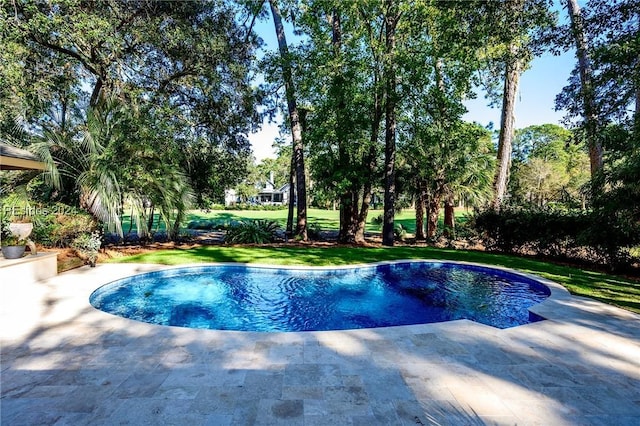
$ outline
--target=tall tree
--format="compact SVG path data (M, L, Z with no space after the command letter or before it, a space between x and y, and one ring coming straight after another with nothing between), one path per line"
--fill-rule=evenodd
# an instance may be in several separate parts
M525 71L533 54L541 48L541 34L553 23L554 15L550 9L550 3L546 0L507 0L503 2L487 3L487 17L489 24L488 42L493 45L497 54L494 58L500 62L503 76L501 122L498 142L497 167L494 179L494 196L491 204L495 208L500 208L506 194L511 160L512 143L515 130L515 111L516 97L521 73Z
M581 84L580 89L580 93L584 110L584 127L589 148L590 168L592 176L596 175L603 165L603 158L602 145L599 139L598 132L598 125L599 119L595 102L593 82L593 74L586 31L584 27L585 23L581 10L576 0L566 0L566 5L571 21L571 26L576 48L576 55L578 59L578 66Z
M407 100L401 109L400 132L404 162L410 166L416 207L416 235L418 239L424 238L424 209L427 214L427 235L431 238L435 235L438 218L443 201L445 206L445 217L450 229L454 229L453 202L460 187L455 184L457 179L451 172L455 167L454 160L462 148L460 144L462 139L467 143L472 143L462 130L461 116L466 112L462 101L474 95L471 91L474 73L478 71L480 64L477 53L483 47L484 26L478 24L485 18L469 3L460 4L455 2L424 2L421 8L415 8L410 18L420 24L411 26L406 58L403 58L403 98ZM409 16L405 15L404 20L408 20Z
M370 84L365 91L371 95L368 109L369 141L369 148L364 152L360 163L363 170L363 179L362 198L356 232L356 242L365 242L365 226L371 202L373 198L373 188L376 172L378 167L377 163L379 148L380 131L383 114L384 95L383 74L383 55L380 48L384 25L380 25L376 27L374 19L369 18L368 13L364 8L359 8L359 14L365 31L364 36L365 44L369 52L369 80Z
M300 54L304 59L301 63L301 97L312 107L309 112L309 129L306 140L310 150L311 168L314 180L314 187L335 200L339 201L340 215L339 241L347 243L364 243L364 231L372 190L376 184L374 175L378 159L379 132L382 114L382 92L380 83L382 48L378 35L383 31L382 12L377 2L308 1L298 22L300 26L308 35L308 40Z
M107 1L90 3L73 0L62 0L54 3L19 1L2 3L0 9L1 45L9 47L4 53L8 61L0 64L0 100L24 115L28 127L37 131L74 132L74 126L83 126L90 108L107 98L130 104L157 124L166 142L179 149L162 150L159 144L158 152L180 156L178 163L189 177L198 195L218 196L243 177L245 161L250 152L247 135L261 119L255 108L261 97L260 91L253 88L248 77L257 40L255 35L240 28L235 19L236 12L230 3L188 2L129 2Z
M509 0L505 2L505 14L513 20L508 25L510 33L507 37L507 47L504 60L505 69L502 96L502 107L500 128L498 142L497 167L494 182L494 195L492 203L494 208L499 208L506 194L508 177L511 164L512 141L515 130L515 104L520 76L523 69L523 59L519 47L522 43L519 25L517 18L522 12L524 5L524 0Z
M394 0L385 0L385 65L384 69L385 91L385 151L384 174L384 217L382 233L382 245L389 246L394 246L394 223L396 194L395 179L396 135L396 116L397 90L396 37L396 29L401 16L398 6Z
M566 5L572 21L569 27L560 27L556 41L561 48L567 49L572 46L576 46L577 64L568 84L556 98L556 108L568 110L569 118L581 117L580 125L589 148L592 173L603 168L603 136L610 133L605 129L609 123L624 123L629 119L632 109L637 120L640 103L640 48L637 41L640 25L640 17L637 11L640 7L640 0L590 0L582 10L575 2L567 0Z
M304 160L304 150L302 128L299 111L296 100L296 93L293 78L288 47L281 15L276 0L269 0L272 15L280 54L282 75L284 80L288 111L293 143L293 155L296 173L296 188L297 218L296 235L303 240L307 240L307 206L306 183Z

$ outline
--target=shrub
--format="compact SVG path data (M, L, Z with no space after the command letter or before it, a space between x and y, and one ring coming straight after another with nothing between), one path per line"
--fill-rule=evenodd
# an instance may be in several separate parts
M16 246L25 245L27 244L27 240L23 239L21 239L17 236L12 234L6 236L2 236L0 242L2 246Z
M248 243L259 244L269 243L274 241L279 227L278 222L261 219L259 220L251 220L235 222L230 225L225 236L225 242L232 244L244 244Z
M71 245L77 252L81 258L83 258L91 267L95 266L97 259L99 250L101 246L101 238L98 230L91 233L83 233L74 239Z
M321 237L322 228L321 227L317 222L315 222L308 225L307 229L307 233L309 238L315 240L319 240Z
M596 212L543 210L539 209L507 208L498 211L490 209L477 213L473 220L475 229L480 233L487 249L511 253L540 255L558 259L571 259L608 264L615 269L634 262L631 255L633 247L640 243L640 227L628 218Z
M371 223L375 225L382 225L384 220L383 215L381 214L377 215L379 216L373 217L371 219Z
M14 208L27 213L16 217L29 221L33 223L33 230L29 238L35 242L50 247L69 247L73 240L83 233L90 233L96 229L97 225L93 218L89 215L74 208L61 203L21 207ZM10 222L15 220L6 215L3 215L3 222Z
M406 237L407 232L405 228L404 228L402 224L398 224L394 229L394 233L395 239L399 240L400 241L404 241Z
M58 214L54 215L53 222L44 221L42 227L38 232L37 236L41 238L43 244L49 243L49 245L59 247L66 247L70 246L73 240L83 234L91 233L96 229L97 225L93 219L88 214L74 214L70 215L64 214ZM39 226L33 229L40 228Z

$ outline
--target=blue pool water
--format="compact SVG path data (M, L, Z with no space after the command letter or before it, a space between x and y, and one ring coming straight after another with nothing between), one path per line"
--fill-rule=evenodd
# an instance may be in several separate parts
M542 320L528 311L529 307L542 301L550 294L549 288L532 279L516 274L485 267L437 262L410 262L346 269L281 269L224 265L180 268L138 275L119 280L100 287L90 296L90 303L98 309L120 316L149 323L196 328L249 331L299 331L355 329L427 323L466 319L500 328L506 328Z

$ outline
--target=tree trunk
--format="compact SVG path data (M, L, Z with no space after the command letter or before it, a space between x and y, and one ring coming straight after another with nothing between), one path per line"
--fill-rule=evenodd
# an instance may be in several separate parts
M364 160L364 163L367 170L367 175L363 189L363 197L360 212L358 217L358 221L356 233L356 243L365 243L365 234L366 222L372 198L372 184L376 169L377 149L381 120L382 122L382 102L383 94L381 92L378 75L374 70L374 98L372 115L369 151Z
M426 192L424 188L424 183L420 180L417 184L417 190L415 206L415 211L416 227L415 236L416 240L425 240L424 224L425 208L425 204Z
M296 174L294 158L292 154L290 165L289 180L289 193L288 212L286 229L285 234L287 238L293 237L293 220L295 200L295 176Z
M440 191L436 191L429 195L427 206L427 239L434 239L436 235L441 202L441 195Z
M445 196L444 207L444 235L449 238L455 238L455 220L454 199L452 194Z
M358 221L358 193L356 190L343 194L340 203L340 229L338 239L341 243L356 243L356 232Z
M396 147L395 143L396 131L396 88L397 82L395 62L395 32L398 18L394 0L386 0L385 33L385 51L386 55L385 68L385 88L386 94L385 117L385 160L384 183L385 190L384 199L384 219L382 235L382 245L387 246L394 246L394 238L395 190L395 165Z
M584 21L577 0L567 0L567 6L571 21L571 25L576 45L576 53L578 60L581 84L581 96L583 101L584 111L584 124L589 152L590 166L591 174L592 178L603 168L603 153L601 144L598 134L598 118L593 89L591 63L588 50L588 46L584 26Z
M154 220L155 209L153 203L150 208L150 211L149 216L147 220L147 224L145 232L144 237L147 238L151 235L153 226Z
M368 154L364 160L367 168L367 174L363 188L362 201L356 224L355 243L365 243L365 237L366 222L372 198L372 183L375 172L376 166L377 149L376 147L380 123L382 114L381 112L379 100L376 95L374 110L374 118L372 124L372 130L370 140L371 143Z
M338 167L342 170L346 170L352 167L349 153L347 148L348 140L347 135L350 129L345 129L345 124L343 118L347 115L344 88L344 78L343 70L338 66L334 71L334 76L332 80L331 96L334 98L335 104L335 132L338 144ZM355 243L356 224L358 211L358 191L353 182L349 187L343 189L343 193L340 196L340 219L338 239L339 243ZM337 64L341 64L342 37L340 16L334 7L331 15L328 19L332 29L332 40L333 54Z
M304 241L307 241L307 214L306 191L306 180L304 162L304 154L301 123L298 109L295 97L295 90L289 58L288 47L280 13L275 0L269 0L279 47L279 51L282 61L282 70L285 87L289 117L292 132L293 150L293 160L295 165L296 177L296 188L297 218L296 235Z
M104 81L102 77L100 76L96 76L96 82L93 88L89 104L90 107L94 107L96 106L103 95L102 93L103 91Z
M492 204L493 208L498 209L500 208L504 199L506 192L511 162L512 144L515 130L514 126L515 122L515 103L521 70L521 61L515 55L516 46L512 45L510 46L511 58L507 60L503 93L501 124L498 143L497 166L494 182L494 194Z
M360 208L360 211L358 215L355 236L355 242L361 244L365 242L366 222L372 198L372 191L371 184L372 183L368 182L364 185L362 201Z
M635 104L634 121L636 128L636 132L640 132L640 82L635 83L637 84L635 92Z

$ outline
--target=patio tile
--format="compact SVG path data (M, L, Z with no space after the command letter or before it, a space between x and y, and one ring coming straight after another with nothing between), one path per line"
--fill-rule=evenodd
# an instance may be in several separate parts
M207 387L202 387L194 399L190 406L190 410L202 414L216 414L233 416L238 405L242 405L246 401L252 399L256 395L247 395L242 387L232 387L211 386Z
M286 367L284 374L284 385L293 386L337 386L343 384L343 378L339 366L332 364L293 364Z
M120 399L131 398L152 397L164 381L165 381L169 374L169 372L157 372L153 371L142 373L138 372L134 373L118 386L114 392L113 396Z
M11 288L4 288L0 308L0 424L112 425L121 424L253 425L257 424L352 425L479 424L520 425L640 425L640 316L560 291L558 301L544 302L548 320L502 331L468 321L363 330L293 333L253 333L187 329L146 324L105 314L88 305L88 295L100 284L131 273L164 268L153 265L111 265L65 273L45 282L22 285L20 298L11 299ZM27 301L29 313L19 328L5 326Z
M261 399L258 404L259 414L256 419L256 425L304 425L304 412L302 400L283 400Z

